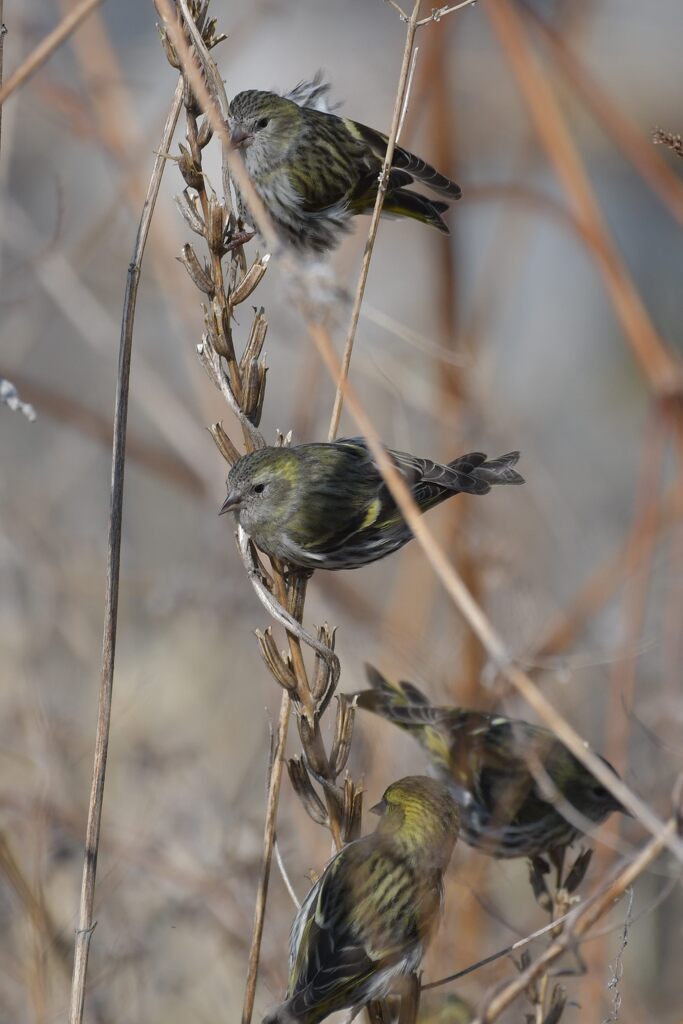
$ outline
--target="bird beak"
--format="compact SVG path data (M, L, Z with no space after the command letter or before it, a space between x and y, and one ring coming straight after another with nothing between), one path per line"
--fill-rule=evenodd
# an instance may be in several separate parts
M384 799L369 809L369 812L377 815L381 815L385 812L386 808L386 802Z
M236 509L240 507L242 499L242 496L237 491L233 489L228 494L219 511L219 515L222 515L228 512Z
M243 147L249 143L253 138L252 134L247 131L243 128L237 125L236 125L231 128L230 140L233 148L237 149Z

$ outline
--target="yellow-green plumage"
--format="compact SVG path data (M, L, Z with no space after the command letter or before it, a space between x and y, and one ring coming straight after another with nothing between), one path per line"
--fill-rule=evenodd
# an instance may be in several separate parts
M235 96L230 105L229 124L234 145L242 149L249 177L281 235L300 250L322 253L336 246L349 228L352 216L373 211L388 141L385 135L357 122L331 113L324 101L329 87L319 81L301 84L287 96L249 89ZM447 233L448 228L441 216L449 205L407 188L416 179L452 201L461 197L460 187L417 157L397 145L389 175L383 209L384 215L416 219Z
M391 554L413 537L362 438L349 438L330 443L301 444L290 448L263 448L240 459L232 468L228 481L229 493L221 511L234 510L239 523L262 551L301 569L342 569L359 567ZM458 493L485 495L494 485L524 483L515 467L520 453L513 452L491 461L482 453L472 452L444 465L387 448L387 452L423 512Z
M443 785L426 777L409 777L389 786L377 810L382 816L375 832L343 848L331 861L301 907L293 925L290 946L290 975L286 1000L264 1020L270 1024L317 1024L335 1010L361 1006L373 999L382 998L391 990L393 978L417 970L426 946L438 922L442 899L442 879L458 834L458 813L454 803Z
M435 776L448 787L460 810L462 839L476 848L495 857L533 856L568 845L589 826L601 822L613 811L623 811L623 807L549 730L524 721L462 708L436 707L411 683L390 684L374 667L367 667L371 689L354 694L358 706L380 715L411 734L428 753ZM553 793L545 791L539 770L545 774Z

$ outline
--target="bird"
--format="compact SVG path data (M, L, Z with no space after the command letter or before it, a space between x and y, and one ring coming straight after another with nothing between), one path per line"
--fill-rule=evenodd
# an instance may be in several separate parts
M612 811L629 812L548 729L520 720L474 710L434 706L416 686L406 681L392 685L370 664L365 667L371 688L352 695L358 707L374 712L412 734L428 754L434 776L448 787L460 810L461 838L470 846L495 858L534 857L567 848L588 826L600 824ZM607 760L601 758L607 767L614 770ZM541 775L548 776L549 788Z
M309 572L316 569L340 570L361 567L395 552L412 538L411 531L385 483L364 439L356 436L327 443L309 443L286 447L264 447L240 458L228 473L228 494L218 514L233 511L240 526L263 552ZM391 449L385 449L423 512L459 492L482 495L498 484L521 484L525 481L514 468L520 454L514 451L489 462L483 453L473 452L455 459L446 465Z
M447 789L435 779L411 775L392 783L372 810L381 816L375 831L345 846L334 856L308 894L295 917L290 936L289 979L285 1001L264 1017L263 1024L317 1024L338 1009L359 1009L372 1000L385 998L401 977L417 971L425 949L438 924L443 900L443 875L449 863L458 833L458 811Z
M228 121L231 145L242 152L249 177L280 235L301 252L321 254L335 248L350 228L352 216L373 212L389 138L380 132L333 112L326 99L329 86L318 76L310 82L302 82L286 94L251 89L240 92L231 100ZM447 234L449 230L442 216L450 204L406 188L416 179L450 201L461 198L461 187L418 157L397 145L393 154L383 206L383 215L416 219ZM243 198L238 195L241 214L247 216Z

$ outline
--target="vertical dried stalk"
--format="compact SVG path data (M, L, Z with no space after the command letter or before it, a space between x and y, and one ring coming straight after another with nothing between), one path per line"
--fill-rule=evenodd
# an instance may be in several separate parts
M605 281L606 288L625 335L645 377L656 394L664 396L681 393L681 367L656 331L608 230L581 160L566 125L561 109L544 76L522 26L520 17L510 0L484 0L484 7L509 61L529 109L530 114L548 155L592 244L592 250Z
M526 969L485 1003L472 1024L490 1024L538 977L547 972L549 967L568 949L572 948L594 923L613 906L614 902L676 837L678 830L677 822L672 819L665 823L659 835L649 841L633 860L620 867L608 884L569 915L558 938Z
M416 0L408 23L403 57L386 154L380 178L379 186L370 224L348 330L343 353L332 415L327 440L334 440L337 434L343 403L343 384L348 374L359 317L384 200L395 147L407 95L412 52L418 24L421 0Z
M264 833L262 867L258 886L252 938L249 954L245 995L242 1016L242 1024L249 1024L252 1016L259 963L268 888L274 841L277 811L287 735L292 702L289 694L285 691L282 697L271 771L269 781Z
M26 59L5 82L4 86L0 86L0 107L10 95L30 77L52 54L71 33L76 30L81 21L97 6L104 0L83 0L80 4L61 21L58 25L32 52Z
M75 943L69 1024L82 1024L89 950L94 927L93 908L111 713L118 601L127 415L133 330L138 285L145 245L166 161L165 154L168 150L182 105L182 80L177 87L162 134L141 216L128 273L121 331L112 453L112 483L101 677L92 784L88 813L78 926Z
M563 716L559 714L526 673L515 664L492 623L474 599L421 514L405 481L386 453L374 424L347 381L344 385L345 400L391 493L413 534L448 593L482 643L491 661L576 757L624 806L655 838L663 834L666 826L644 801L637 797L627 785L607 768L602 760L589 749ZM311 335L333 379L339 379L340 366L328 332L322 325L311 325ZM683 841L667 831L665 844L683 862Z

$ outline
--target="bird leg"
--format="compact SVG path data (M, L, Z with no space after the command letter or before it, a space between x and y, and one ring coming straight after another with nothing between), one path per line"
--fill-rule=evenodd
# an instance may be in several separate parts
M418 1016L421 990L420 977L414 972L401 978L400 995L400 1006L399 1011L398 1024L416 1024Z

